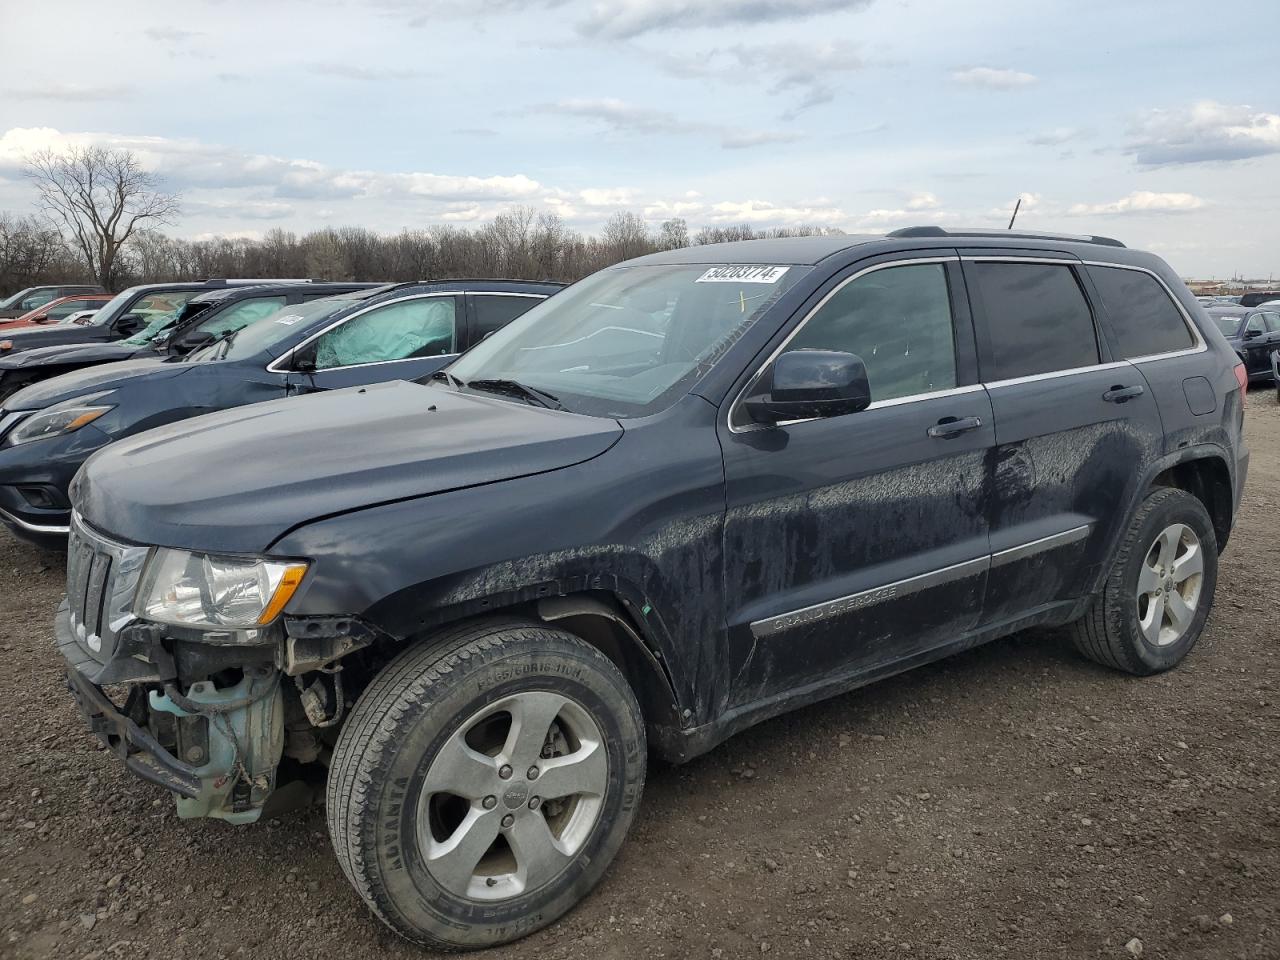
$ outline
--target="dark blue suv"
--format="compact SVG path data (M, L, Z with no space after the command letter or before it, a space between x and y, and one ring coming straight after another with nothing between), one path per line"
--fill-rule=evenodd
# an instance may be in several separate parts
M411 379L432 374L465 348L562 288L560 284L522 281L482 280L408 283L367 288L317 299L305 296L311 284L293 284L286 288L246 287L232 299L244 309L268 315L242 329L236 317L212 312L209 324L199 323L205 345L191 354L160 361L157 355L85 368L28 385L0 402L0 521L21 538L60 548L69 528L70 512L67 490L76 471L93 452L118 439L201 414L283 397L401 378ZM185 325L180 336L197 332Z
M951 232L928 226L882 236L763 240L669 251L600 271L531 310L425 381L389 383L223 412L116 442L93 456L74 482L67 596L56 629L73 693L92 725L135 771L170 788L182 815L250 822L299 758L327 762L327 818L339 863L374 913L404 936L431 947L481 947L510 940L554 921L594 886L617 851L638 808L650 748L669 761L687 761L752 723L1033 625L1067 625L1084 655L1127 674L1150 675L1179 664L1202 634L1245 479L1244 370L1235 353L1165 262L1104 238ZM122 708L101 693L102 683L127 683L134 693ZM307 354L295 349L291 378L308 383Z

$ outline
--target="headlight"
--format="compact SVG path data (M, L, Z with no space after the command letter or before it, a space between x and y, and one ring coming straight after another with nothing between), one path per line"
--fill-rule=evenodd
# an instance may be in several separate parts
M135 602L135 613L149 620L197 628L252 628L268 624L277 617L299 586L307 569L307 563L212 556L158 547L149 558Z
M65 401L30 415L9 435L9 445L16 445L74 432L113 409L113 405L94 403L108 394L100 393Z

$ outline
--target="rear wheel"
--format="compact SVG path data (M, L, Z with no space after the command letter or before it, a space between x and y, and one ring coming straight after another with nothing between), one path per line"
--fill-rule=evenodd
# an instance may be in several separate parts
M1201 500L1181 489L1163 488L1149 494L1138 509L1126 533L1105 586L1084 617L1071 626L1076 647L1089 658L1108 666L1142 676L1176 667L1198 640L1211 608L1216 584L1218 555L1214 527Z
M509 622L461 628L429 645L411 649L386 666L361 697L341 733L329 772L327 813L334 846L345 873L373 911L397 932L417 943L440 949L480 948L507 942L547 925L566 912L595 886L620 846L639 803L645 771L646 745L640 710L626 679L603 654L573 635L531 623Z

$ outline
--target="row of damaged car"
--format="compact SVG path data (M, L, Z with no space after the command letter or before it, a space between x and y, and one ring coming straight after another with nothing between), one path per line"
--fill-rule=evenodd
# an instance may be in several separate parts
M86 320L16 330L0 342L0 521L20 538L60 549L72 519L68 487L88 456L115 441L180 420L261 401L391 380L429 377L459 353L561 288L557 283L503 280L462 280L392 284L223 280L138 286L122 292Z

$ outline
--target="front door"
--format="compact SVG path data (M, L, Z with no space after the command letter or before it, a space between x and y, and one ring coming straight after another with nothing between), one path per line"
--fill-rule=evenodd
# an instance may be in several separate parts
M1250 378L1260 377L1271 372L1270 354L1280 345L1269 328L1265 314L1260 311L1249 316L1242 333L1242 348L1245 355L1246 370Z
M777 350L828 349L858 354L867 366L873 401L869 408L846 416L753 427L735 404L720 427L727 486L725 549L727 612L733 702L744 704L886 668L962 638L979 620L988 560L987 458L994 439L990 402L974 375L972 331L958 266L954 257L878 264L833 279L810 315Z
M383 304L352 316L295 349L291 364L290 385L292 391L301 393L355 386L391 380L413 380L427 376L443 367L457 355L462 334L458 298L452 295L429 295L408 298Z
M1007 624L1081 596L1106 556L1136 485L1144 481L1145 466L1163 453L1163 427L1150 387L1138 368L1126 360L1112 360L1083 285L1083 265L1069 259L1001 257L983 253L963 261L977 329L981 371L994 412L996 441L990 521L991 571L983 625Z

